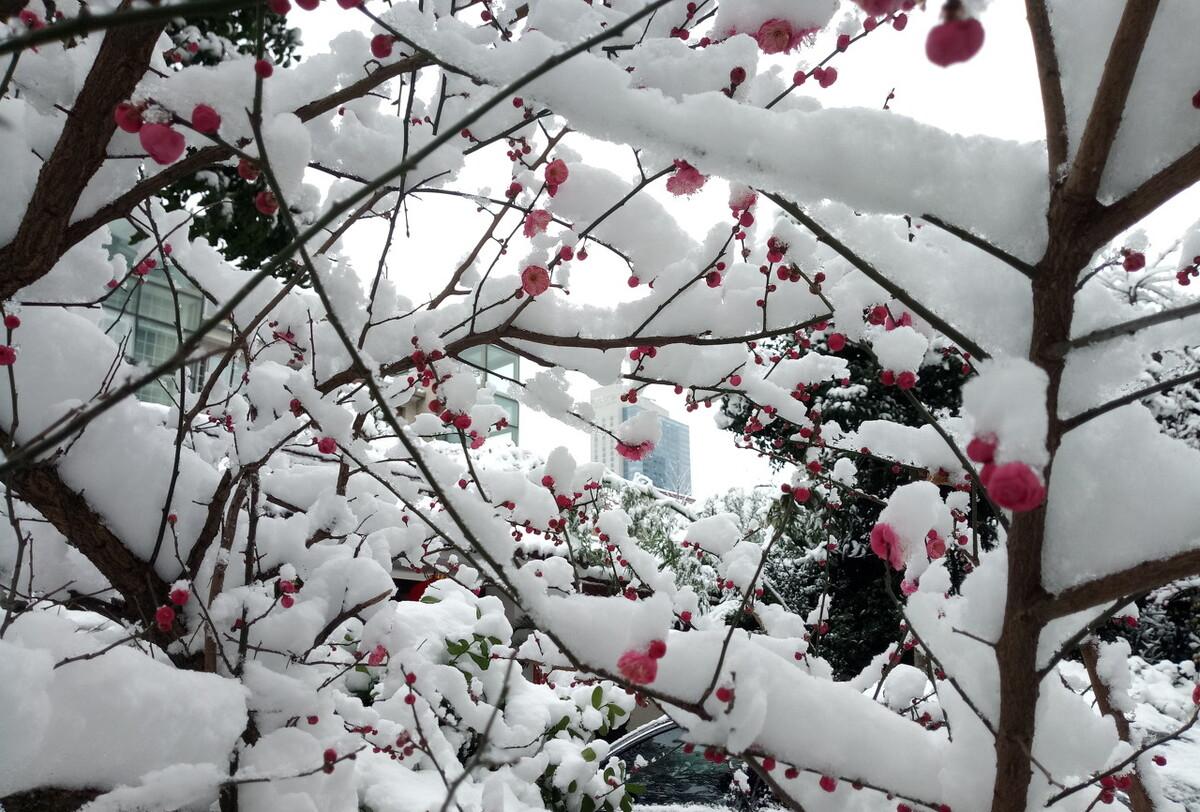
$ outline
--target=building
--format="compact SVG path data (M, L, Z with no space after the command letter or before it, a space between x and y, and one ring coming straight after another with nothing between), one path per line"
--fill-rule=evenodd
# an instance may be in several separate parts
M132 276L119 288L114 289L103 301L104 315L102 325L113 339L124 346L125 358L139 366L151 368L167 360L178 348L180 331L185 339L198 328L212 306L192 283L174 268L157 266L144 276ZM204 336L194 355L206 357L188 364L188 390L198 393L210 372L220 361L213 354L228 347L233 339L228 323L223 323ZM111 254L124 256L131 267L150 251L152 241L144 239L135 244L136 236L131 226L119 222L111 225L112 241L108 247ZM137 394L140 400L172 406L178 399L178 373L161 376L157 383L145 385ZM234 362L225 369L231 384L241 375L242 367Z
M640 397L635 405L622 402L620 397L627 389L617 384L593 390L590 400L597 425L611 431L638 412L651 411L659 415L663 435L654 449L645 459L638 461L627 460L617 454L612 436L593 430L591 440L591 460L602 464L625 479L632 479L638 474L643 474L661 489L682 495L691 495L690 431L688 426L669 417L665 409L647 398Z
M494 390L494 402L508 413L508 427L490 436L493 438L508 436L514 445L519 445L519 402L506 394L514 386L512 382L520 380L520 359L515 353L495 346L483 345L468 349L460 355L462 361L478 370L481 384L491 385Z

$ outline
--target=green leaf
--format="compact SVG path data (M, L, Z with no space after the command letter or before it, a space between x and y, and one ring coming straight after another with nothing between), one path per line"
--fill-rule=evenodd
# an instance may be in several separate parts
M567 788L568 793L574 793L578 790L577 781L572 780Z
M470 657L481 670L487 670L491 662L489 657L477 653L471 652Z
M625 788L626 792L631 795L638 795L644 793L646 789L645 785L634 783L626 783Z
M594 709L600 709L603 696L603 691L601 686L596 686L593 691L591 697L591 703Z
M582 800L580 810L580 812L595 812L595 802L593 798L589 796L585 796Z
M591 748L586 748L580 752L585 761L590 762L595 761L597 757L595 751Z
M621 716L625 716L627 712L619 706L614 704L610 704L610 712L614 715L619 717Z
M547 738L553 738L557 733L566 729L570 722L569 716L564 716L562 719L547 731Z
M633 806L632 797L629 795L627 795L621 799L620 806L622 812L632 812Z
M440 599L430 596L423 596L420 600L420 602L428 604L435 604L440 602Z

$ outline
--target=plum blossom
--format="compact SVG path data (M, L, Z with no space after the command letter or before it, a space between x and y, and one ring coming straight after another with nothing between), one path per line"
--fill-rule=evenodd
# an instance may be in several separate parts
M899 8L901 4L900 0L853 0L866 14L876 17L882 17L894 12Z
M544 293L550 287L550 277L546 268L536 265L529 265L521 273L521 289L531 297Z
M538 209L530 212L525 219L523 229L523 233L525 237L530 238L545 231L553 218L549 211L542 209Z
M896 570L904 569L905 562L903 545L899 536L891 525L881 522L873 526L870 536L870 542L872 551Z
M617 453L624 458L631 461L638 461L642 460L652 452L655 446L654 443L646 441L639 444L631 444L623 442L618 442L616 446Z
M948 20L931 29L926 41L926 54L929 60L935 64L944 67L971 59L982 47L984 39L984 29L978 20L972 18Z
M656 679L658 665L657 661L648 650L629 650L622 654L618 661L618 668L623 677L633 684L644 685L652 683Z
M995 434L987 434L973 437L966 447L966 454L972 461L980 463L991 463L994 458L998 442Z
M1045 488L1038 476L1026 463L1017 461L995 466L990 472L985 485L990 496L1000 507L1019 512L1032 510L1041 504L1045 497Z
M193 110L191 118L193 127L199 132L207 134L214 134L220 129L222 119L220 115L210 106L206 104L197 104Z
M787 53L795 49L811 31L795 29L789 21L778 18L773 18L764 22L753 36L764 54Z
M689 196L700 190L707 180L707 176L700 173L697 169L687 162L682 160L674 160L675 171L667 181L666 189L676 196Z
M139 138L142 146L154 161L162 165L168 165L179 159L185 148L184 136L167 125L154 123L143 125L139 132Z

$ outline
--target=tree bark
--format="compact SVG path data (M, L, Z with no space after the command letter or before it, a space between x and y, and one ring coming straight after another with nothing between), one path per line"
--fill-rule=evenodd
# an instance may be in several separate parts
M163 28L161 24L130 25L107 33L53 151L41 168L34 191L15 237L0 253L0 300L7 299L48 272L65 251L67 227L82 193L105 160L108 146L117 127L112 113L118 103L129 98L142 77Z
M1120 739L1127 743L1131 743L1131 732L1129 723L1123 713L1112 706L1110 689L1098 673L1098 648L1095 642L1088 642L1080 647L1081 657L1091 683L1098 708L1102 714L1113 719ZM1129 797L1133 812L1153 812L1154 806L1146 792L1137 770L1132 769L1132 783L1127 793Z

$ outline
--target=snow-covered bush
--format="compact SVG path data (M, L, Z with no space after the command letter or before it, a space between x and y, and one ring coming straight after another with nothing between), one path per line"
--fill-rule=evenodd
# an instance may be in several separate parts
M952 133L888 110L836 106L839 68L883 37L915 37L910 15L932 23L922 58L951 71L985 47L985 1L917 9L910 0L861 0L839 12L836 0L484 0L337 0L345 15L369 15L373 36L346 30L322 53L283 69L262 53L168 71L165 27L180 5L30 1L0 31L0 303L0 441L8 523L0 547L0 799L15 808L44 789L101 809L629 810L634 789L606 741L641 699L655 701L709 758L740 757L799 809L1080 810L1121 796L1137 809L1169 809L1145 725L1129 724L1127 649L1090 641L1092 631L1148 591L1200 571L1200 452L1163 432L1141 400L1169 387L1136 383L1149 355L1195 344L1196 304L1124 304L1088 279L1099 258L1118 251L1123 273L1148 273L1142 249L1121 236L1199 178L1197 4L1028 2L1048 137L1037 144ZM489 440L508 419L466 351L500 345L540 368L530 380L505 382L525 405L584 428L593 414L569 395L567 370L627 386L673 385L693 410L734 394L753 404L751 420L794 427L787 511L829 510L858 497L857 464L882 460L905 475L883 501L869 546L899 577L907 647L920 649L926 673L879 657L851 681L836 681L810 639L820 622L761 602L764 561L777 539L720 514L688 523L682 540L717 576L728 617L701 616L702 598L638 543L622 510L591 510L604 471L559 449L540 466L483 464ZM876 359L871 374L909 398L925 367L953 355L965 365L962 412L913 427L876 419L850 429L808 407L806 388L830 380L850 389L846 346ZM237 268L187 228L195 210L166 210L155 196L176 181L220 164L252 186L255 216L286 228L292 242L265 264ZM171 327L132 351L110 322L161 278ZM660 438L649 417L602 429L622 456L640 460ZM979 501L1005 519L995 550L971 544ZM419 572L430 581L419 601L397 601L394 568ZM698 199L727 180L730 217L708 222ZM1193 235L1181 235L1175 283L1184 289L1195 268ZM318 0L268 0L256 14L304 14ZM203 299L204 316L189 322L179 286ZM1062 660L1082 648L1088 685ZM631 147L636 170L616 172L614 155ZM948 560L970 571L952 591ZM1196 719L1195 705L1169 712L1181 725ZM367 239L375 261L348 258ZM249 4L213 0L204 14ZM137 401L149 386L170 404ZM741 628L754 610L763 633ZM418 277L432 294L406 294Z

